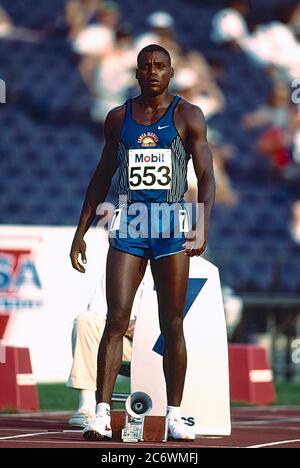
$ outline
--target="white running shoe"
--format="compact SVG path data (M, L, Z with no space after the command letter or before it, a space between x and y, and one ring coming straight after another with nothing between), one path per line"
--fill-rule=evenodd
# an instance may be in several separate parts
M104 415L96 414L87 427L83 431L83 436L85 440L101 440L104 438L112 438L112 433L110 417Z
M84 428L89 425L89 424L92 420L95 414L93 414L87 411L78 411L72 415L68 421L69 425Z
M192 441L195 439L195 435L194 431L191 427L186 425L183 420L173 419L166 418L167 432L167 439L170 440Z

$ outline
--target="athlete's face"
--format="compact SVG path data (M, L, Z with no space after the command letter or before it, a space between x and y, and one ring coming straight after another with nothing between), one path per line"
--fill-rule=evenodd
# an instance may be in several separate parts
M142 55L138 63L138 67L136 73L136 77L141 88L142 93L152 96L155 96L160 94L168 87L170 80L173 76L174 72L166 55L160 51L156 51L152 52L147 52Z

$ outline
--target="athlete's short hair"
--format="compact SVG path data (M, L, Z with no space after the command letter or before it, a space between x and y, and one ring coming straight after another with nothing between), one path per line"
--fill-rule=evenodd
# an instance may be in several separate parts
M171 65L171 58L169 52L163 47L159 45L155 44L150 44L142 49L139 53L137 57L137 63L138 65L142 57L145 53L158 51L164 53L168 59L169 65Z

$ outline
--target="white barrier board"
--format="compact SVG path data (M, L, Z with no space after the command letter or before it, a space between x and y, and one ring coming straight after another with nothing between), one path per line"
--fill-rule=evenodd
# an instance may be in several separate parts
M88 261L86 274L80 274L72 268L69 256L71 244L76 227L0 226L0 314L10 314L10 319L4 337L3 345L29 348L34 377L39 382L65 382L68 378L72 362L71 345L71 335L73 320L78 314L84 312L96 286L102 277L105 267L108 243L106 233L100 228L91 228L86 236ZM100 306L106 311L105 297Z
M182 416L186 419L186 424L194 426L197 434L210 435L227 435L231 434L229 384L227 335L218 268L203 258L192 258L190 266L189 283L184 313L184 328L188 357L188 364L182 406ZM151 415L164 415L166 407L166 393L162 365L163 343L160 335L156 295L150 270L147 274L141 308L138 315L135 329L131 370L131 392L142 391L152 396L153 408Z

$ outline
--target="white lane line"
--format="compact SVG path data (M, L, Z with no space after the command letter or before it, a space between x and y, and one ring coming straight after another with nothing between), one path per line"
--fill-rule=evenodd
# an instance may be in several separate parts
M86 448L92 448L103 449L112 448L123 448L122 442L104 442L98 441L88 442L83 440L81 441L54 441L30 440L27 444L38 444L67 445L69 444L73 446L80 445ZM169 445L167 446L163 443L158 444L154 444L150 442L143 444L140 441L139 443L128 445L130 444L124 444L124 448L134 448L138 449L143 448L174 448L178 449L185 448L196 448L194 449L203 448L233 448L240 449L244 447L232 446L216 446L218 445L206 446L207 445L193 447L192 445L183 445L175 444L171 446ZM15 444L17 443L21 444L22 442L20 439L15 441L11 441Z
M10 428L0 428L0 432L7 432L9 431L20 432L20 431L28 433L29 432L34 432L38 429L33 430L31 429L14 428L8 427Z
M41 417L48 419L49 418L51 419L53 416L58 417L70 416L73 412L67 411L42 412L38 411L40 412L26 413L0 413L0 420L5 418L12 418L29 419L33 419Z
M246 411L247 412L266 412L270 413L288 411L297 410L298 413L299 409L299 406L294 405L290 406L286 406L281 406L238 406L232 407L233 411L238 413L241 409L242 412Z
M269 424L264 426L262 426L255 428L256 427L249 427L249 429L251 428L252 430L255 429L272 429L277 430L288 431L292 430L293 431L299 431L299 426L292 426L276 425L276 427L270 428ZM240 426L236 425L238 426L234 426L235 429L245 429L245 426Z
M38 432L27 434L21 434L12 436L0 437L0 441L3 440L7 440L21 438L25 438L42 435L53 435L65 433L80 433L80 431L76 430L63 430L59 431L52 431Z
M275 446L279 445L290 444L298 442L300 442L300 439L291 439L293 440L289 440L274 442L268 443L256 445L248 446L244 448L250 448L252 449L257 448L261 448Z
M57 446L57 445L61 445L65 446L66 445L70 445L75 446L79 444L81 445L85 445L87 448L90 447L84 439L82 439L82 441L59 441L54 440L50 441L44 440L31 440L25 443L32 444L47 444ZM26 446L24 441L19 440L15 440L15 441L7 441L7 445L10 442L14 444L23 444L22 447L28 447ZM98 443L92 442L95 444L95 448L99 448L99 440ZM117 446L115 447L120 447L120 443L119 445L114 444ZM1 448L1 443L0 446ZM110 444L109 447L111 446Z
M300 418L278 418L274 419L265 420L243 421L237 421L232 423L233 427L244 426L274 425L280 423L278 424L287 423L296 423L300 422Z

